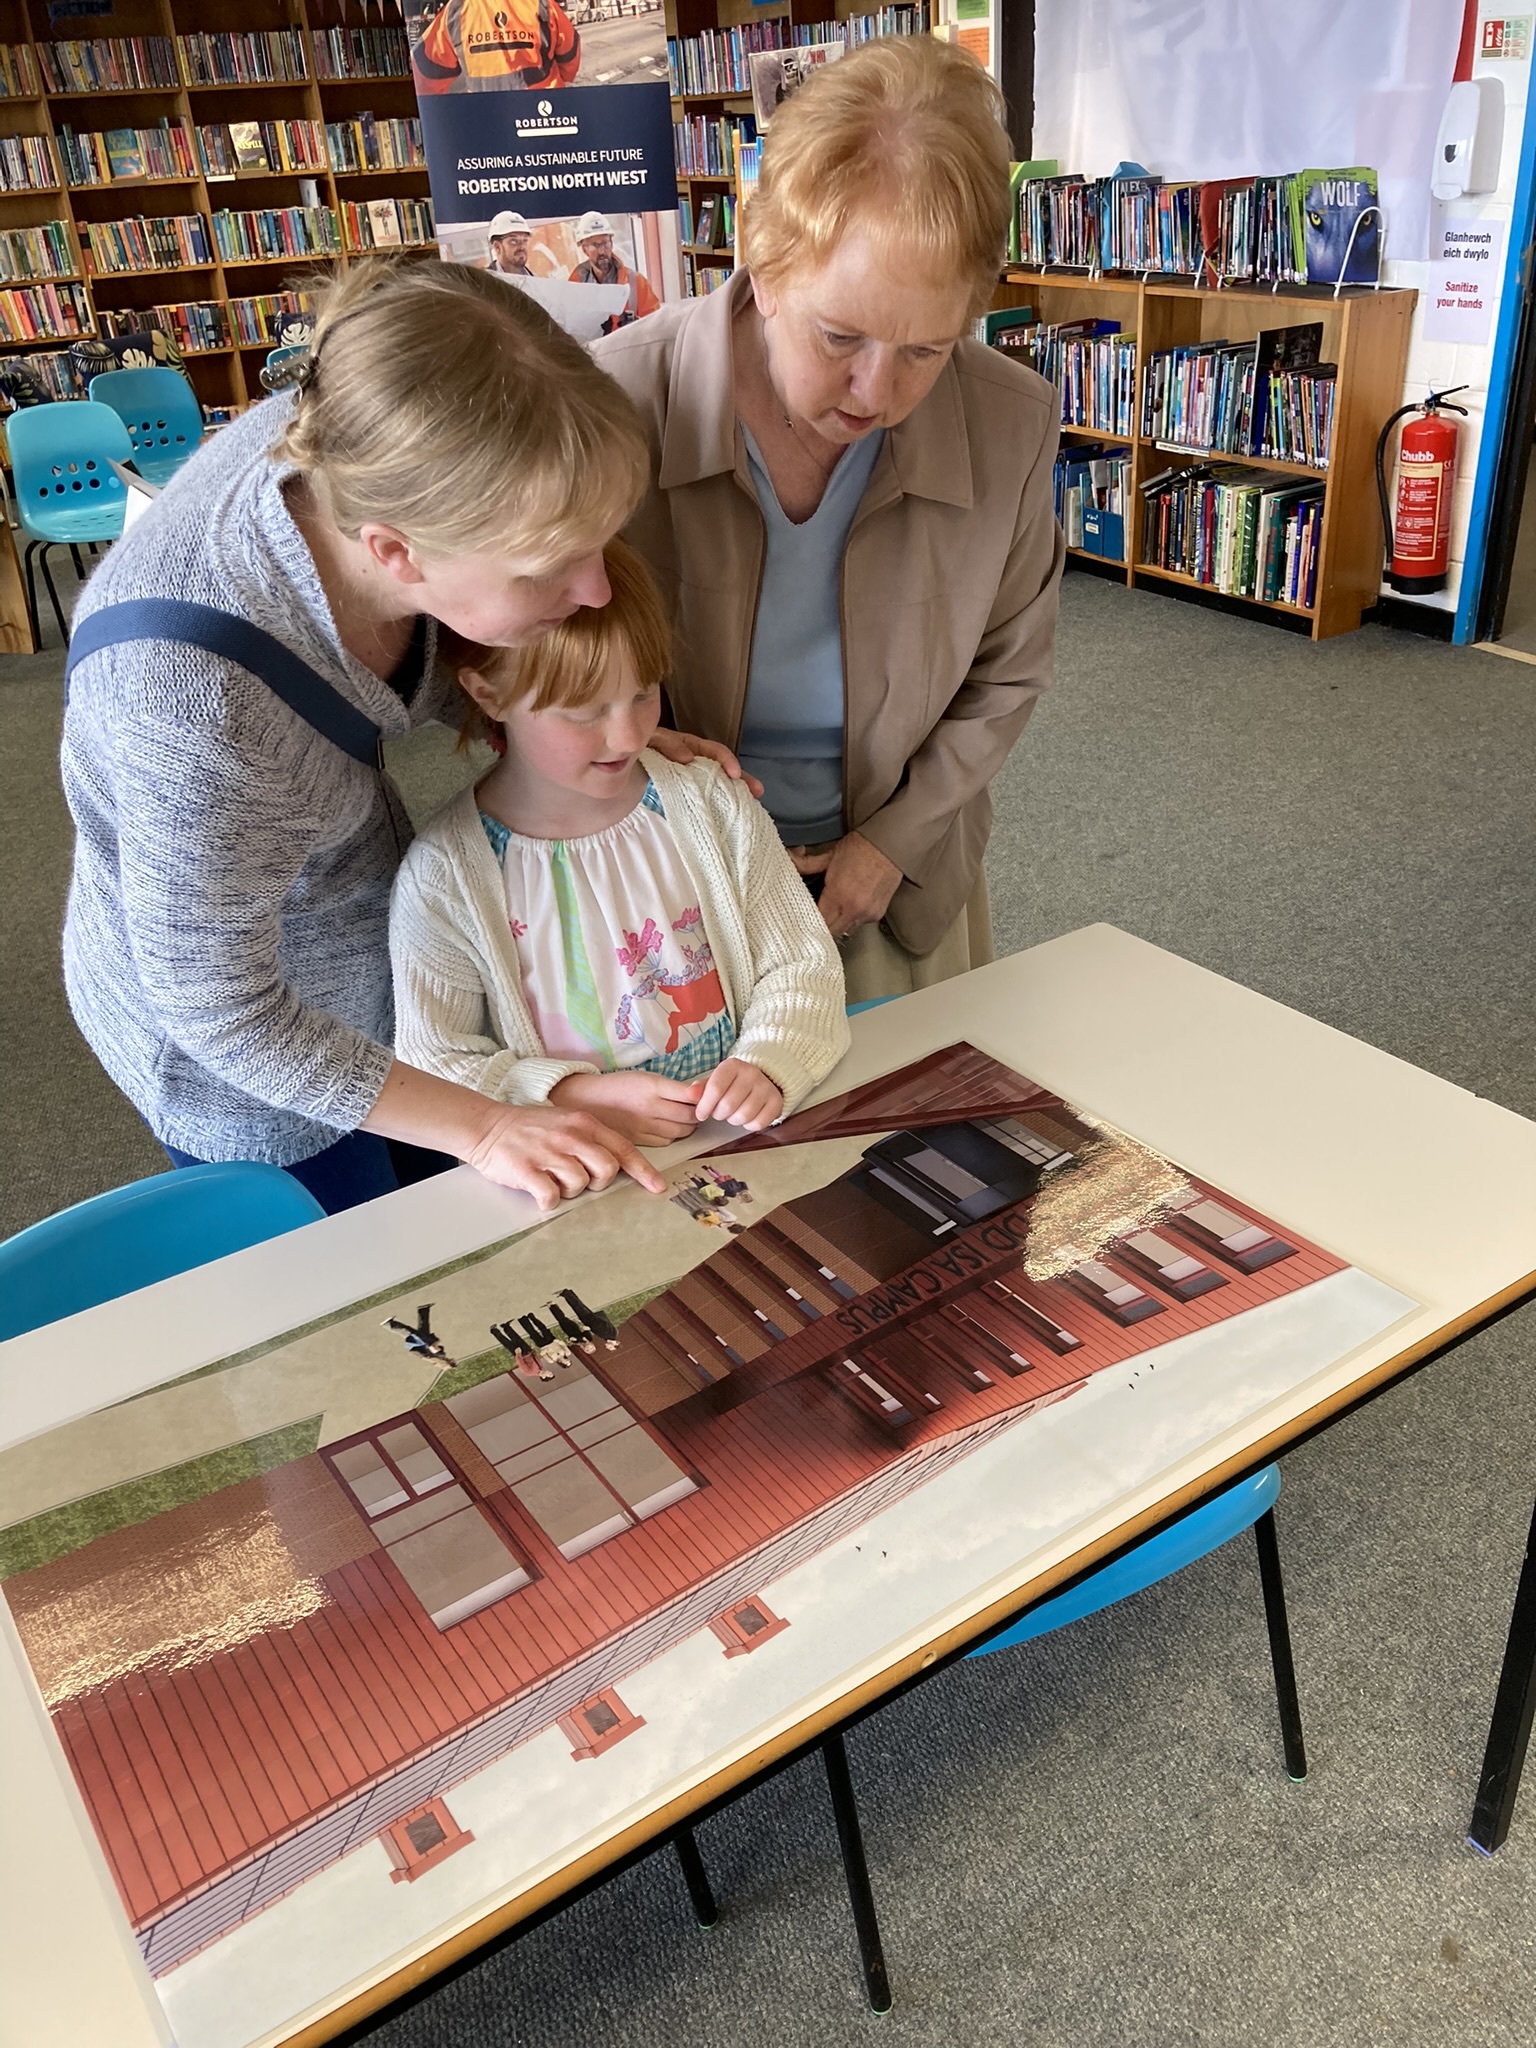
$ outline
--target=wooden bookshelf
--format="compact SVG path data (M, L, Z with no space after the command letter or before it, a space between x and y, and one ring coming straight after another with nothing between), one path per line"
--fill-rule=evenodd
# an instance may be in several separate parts
M27 48L40 88L30 97L0 97L0 135L43 135L54 154L61 182L50 190L0 191L0 230L66 221L95 332L103 315L129 316L166 303L211 302L223 307L227 334L219 347L184 351L188 374L204 405L235 410L261 394L257 375L271 342L243 342L229 312L229 300L302 289L304 276L322 262L346 266L374 252L347 247L343 206L384 198L423 201L429 197L426 164L389 169L240 170L225 176L208 174L197 140L198 126L250 121L339 122L370 114L384 121L417 118L415 90L408 72L332 78L318 76L314 34L403 27L397 4L361 10L340 0L115 0L110 14L49 19L47 0L0 0L0 42ZM181 125L191 142L191 175L115 178L97 184L68 184L57 132L153 127L164 118ZM177 84L51 91L38 53L52 41L96 42L134 37L172 37ZM210 221L214 213L299 207L302 179L313 179L319 204L335 216L344 246L340 254L221 258ZM195 215L204 221L210 260L182 266L108 271L94 268L83 245L88 226L151 216ZM256 34L277 29L300 32L305 76L238 83L199 83L174 39L187 35ZM68 349L74 335L0 341L0 356Z
M1351 289L1336 299L1328 287L1227 287L1217 292L1173 278L1093 277L1062 271L1009 268L994 302L997 307L1031 305L1044 322L1113 318L1137 343L1136 401L1132 435L1114 435L1087 428L1063 428L1063 440L1096 441L1130 449L1136 498L1125 519L1128 560L1117 564L1077 549L1070 553L1119 573L1128 585L1224 594L1184 574L1144 560L1144 482L1171 467L1211 460L1318 480L1324 491L1315 601L1311 608L1235 597L1233 604L1308 622L1314 640L1354 630L1379 596L1384 549L1374 472L1375 446L1381 427L1402 401L1414 291ZM1180 448L1141 433L1143 368L1148 354L1199 341L1253 339L1260 331L1305 321L1323 323L1322 359L1337 365L1330 461L1326 471L1291 462Z

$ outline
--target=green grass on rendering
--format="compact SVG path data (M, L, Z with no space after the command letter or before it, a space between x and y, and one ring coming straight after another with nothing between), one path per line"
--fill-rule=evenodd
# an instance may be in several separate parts
M323 1416L317 1414L306 1419L103 1490L0 1530L0 1580L72 1553L104 1535L138 1525L158 1515L307 1456L318 1448Z

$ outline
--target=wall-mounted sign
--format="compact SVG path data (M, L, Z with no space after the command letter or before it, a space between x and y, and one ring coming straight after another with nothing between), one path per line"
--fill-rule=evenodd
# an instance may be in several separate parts
M1486 345L1490 337L1492 316L1503 268L1506 222L1494 217L1445 215L1437 209L1432 219L1429 282L1425 293L1422 335L1424 340Z
M1481 59L1524 63L1531 59L1533 18L1530 14L1512 17L1486 17L1480 23L1479 54Z

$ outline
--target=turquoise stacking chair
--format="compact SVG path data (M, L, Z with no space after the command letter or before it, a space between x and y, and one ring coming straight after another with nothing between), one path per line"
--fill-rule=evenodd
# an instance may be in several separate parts
M1211 1499L1065 1591L1046 1600L970 1654L973 1659L1027 1643L1106 1608L1174 1574L1225 1545L1249 1527L1254 1529L1287 1773L1295 1782L1305 1778L1307 1769L1273 1510L1282 1485L1278 1466L1272 1464Z
M162 486L185 464L199 445L205 431L202 410L192 386L183 373L165 366L109 370L90 379L89 399L112 408L126 425L133 445L134 468L150 482Z
M18 515L27 540L24 556L26 594L35 645L42 645L33 566L40 559L44 581L64 640L69 634L47 560L51 547L69 545L79 565L78 547L114 541L122 534L127 489L111 468L111 462L130 463L134 454L126 425L111 407L89 401L67 401L34 406L11 414L5 423Z
M47 1218L0 1244L0 1341L12 1337L319 1220L326 1212L299 1182L276 1166L253 1162L223 1162L168 1171L107 1192Z

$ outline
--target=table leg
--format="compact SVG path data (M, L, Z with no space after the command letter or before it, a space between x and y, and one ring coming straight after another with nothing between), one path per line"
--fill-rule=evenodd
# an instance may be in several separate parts
M858 1814L842 1736L836 1729L823 1738L821 1746L864 1973L869 2004L876 2013L888 2013L893 2003L863 1846Z
M1492 1856L1506 1839L1519 1789L1536 1703L1536 1517L1534 1513L1511 1619L1469 1836L1473 1845Z
M1300 1782L1306 1779L1307 1766L1273 1509L1253 1523L1280 1719L1286 1772L1293 1781Z
M718 1907L692 1829L688 1827L679 1827L671 1838L690 1896L699 1925L704 1928L712 1928L717 1924L719 1916Z

